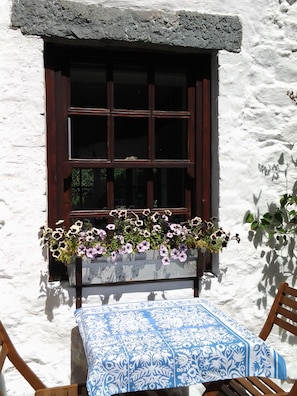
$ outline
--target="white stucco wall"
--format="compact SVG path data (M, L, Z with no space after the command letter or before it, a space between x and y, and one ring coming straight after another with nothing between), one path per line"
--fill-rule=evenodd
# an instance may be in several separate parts
M240 234L241 244L231 243L227 250L219 256L218 278L204 278L201 295L210 299L254 332L259 332L271 302L270 287L285 279L291 284L296 266L291 270L280 265L277 275L263 272L267 264L264 246L255 248L248 238L248 227L242 223L246 210L266 209L267 203L277 200L279 194L291 189L296 177L296 168L291 160L296 158L295 138L297 127L297 108L286 95L287 90L297 90L297 3L290 4L283 0L259 0L255 2L244 0L178 0L172 1L148 0L89 0L106 6L172 10L181 10L238 15L242 21L243 31L242 51L238 54L221 51L219 55L218 139L219 177L219 218L224 227ZM46 278L47 263L43 259L37 236L39 227L47 220L44 71L43 66L43 40L37 37L23 36L20 31L10 28L10 0L0 0L0 128L1 144L0 175L0 319L4 322L20 352L47 385L70 383L70 334L75 325L73 317L74 306L69 297L69 291L58 283L48 284ZM6 376L8 395L33 394L23 384L19 385L16 375L6 368ZM259 170L259 163L268 169L278 162L280 154L284 154L284 165L279 165L279 178L275 181L271 172L264 173ZM290 371L297 375L297 363L288 353L286 357ZM169 297L189 296L189 291L168 293ZM136 298L147 298L146 292Z

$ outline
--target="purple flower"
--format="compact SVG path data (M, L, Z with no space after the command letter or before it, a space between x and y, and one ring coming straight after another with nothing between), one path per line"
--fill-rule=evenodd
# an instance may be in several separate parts
M79 245L77 251L79 256L81 256L85 254L86 248L84 245Z
M179 251L182 252L186 252L187 250L187 246L185 244L181 244L179 247Z
M163 257L168 256L168 250L166 246L162 244L160 247L160 255Z
M133 245L130 243L126 243L126 245L125 245L123 250L124 250L125 253L129 254L133 252Z
M99 244L98 244L94 246L94 254L97 256L101 256L105 254L106 252L106 248L102 246Z
M148 241L144 240L142 243L144 250L149 250L150 246L150 243Z
M168 239L172 239L174 235L173 234L172 232L167 232L166 236Z
M182 228L180 224L179 224L174 223L170 225L170 229L174 232L175 235L180 235L182 231Z
M169 265L170 263L170 258L168 256L164 256L162 260L162 264L165 265Z
M178 249L175 248L171 250L171 257L176 260L179 258L180 252Z
M150 246L150 243L148 241L144 240L142 242L137 245L137 251L140 252L144 252L148 250L149 250Z
M110 223L106 225L106 228L111 231L114 230L115 230L115 224L111 223Z
M179 259L180 262L185 262L187 259L187 255L183 250L179 255L178 259Z
M93 235L98 236L99 236L100 239L103 240L105 239L107 234L105 230L101 229L93 228L92 231Z

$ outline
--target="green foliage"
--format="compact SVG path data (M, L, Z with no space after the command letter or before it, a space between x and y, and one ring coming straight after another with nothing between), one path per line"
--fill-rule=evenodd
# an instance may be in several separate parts
M276 237L278 239L282 236L286 241L286 234L291 236L297 234L297 207L296 184L291 194L286 193L280 197L278 204L270 204L269 210L265 213L256 215L248 212L245 218L245 223L250 224L250 229L255 232L260 231L269 239Z

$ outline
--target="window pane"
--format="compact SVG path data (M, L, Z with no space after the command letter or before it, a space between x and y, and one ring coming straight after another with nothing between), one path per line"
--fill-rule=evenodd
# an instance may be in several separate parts
M148 107L147 72L139 70L124 70L119 68L115 68L114 73L114 108L137 109L147 109Z
M145 118L140 118L117 117L115 120L115 159L132 159L133 156L135 159L144 158L148 158L148 120Z
M88 68L84 68L72 67L70 73L71 95L71 106L84 107L101 107L106 108L107 106L106 71L102 68L101 70Z
M155 110L187 110L187 81L186 74L181 72L176 72L160 71L155 73Z
M185 199L184 195L185 189L185 169L178 169L172 168L170 169L154 169L154 207L181 207L185 206Z
M74 168L72 171L72 186L71 190L72 200L72 210L91 209L103 209L107 207L106 190L106 169L84 169Z
M155 122L155 155L156 159L188 159L187 138L187 120L183 119L164 119L156 119Z
M118 168L114 170L114 208L147 208L146 180L145 171L144 169L124 169Z
M70 158L83 159L88 159L95 158L102 159L107 158L107 121L106 117L84 116L72 116L70 119Z

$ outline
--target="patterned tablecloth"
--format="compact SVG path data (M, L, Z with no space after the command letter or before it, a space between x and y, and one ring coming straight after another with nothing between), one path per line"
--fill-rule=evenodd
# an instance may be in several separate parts
M262 376L286 379L286 368L284 360L274 349L212 305L206 299L192 298L193 299L154 301L124 304L82 307L74 312L83 342L88 363L87 389L91 396L108 396L119 393L177 387L235 377L250 376Z

